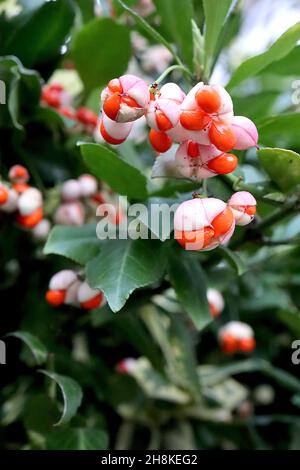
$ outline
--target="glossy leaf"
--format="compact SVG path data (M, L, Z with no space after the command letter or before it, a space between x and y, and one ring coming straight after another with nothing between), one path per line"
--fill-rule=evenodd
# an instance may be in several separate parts
M47 376L56 383L59 387L61 391L63 398L63 411L60 420L54 425L56 426L64 424L70 421L72 417L76 415L78 409L82 401L83 396L81 387L76 381L69 377L45 370L40 370L40 372Z
M64 226L55 226L50 233L44 249L44 254L54 254L63 256L83 265L98 254L100 250L101 243L96 235L96 224L90 224L78 227Z
M23 331L16 331L11 333L10 333L6 336L9 336L14 337L19 339L28 346L34 358L37 365L41 365L45 363L47 359L48 355L48 352L46 348L42 342L35 336L30 333Z
M86 164L90 171L98 178L108 183L113 190L122 195L126 195L130 198L142 199L147 196L146 183L146 178L141 172L121 159L116 153L104 146L99 144L81 144L80 148Z
M221 254L226 260L235 270L240 277L247 269L247 268L244 262L240 256L240 255L233 251L223 246L219 246L218 249Z
M290 191L298 185L300 181L300 155L297 153L290 150L275 148L264 148L259 150L258 151L258 156L265 170L276 184L284 191Z
M144 287L160 280L164 273L165 267L165 263L163 246L160 242L153 240L129 240L108 240L103 244L103 248L98 256L88 263L86 271L88 281L90 285L103 291L112 310L115 312L121 309L132 292L138 288Z
M57 59L61 53L60 48L64 43L74 23L76 11L74 7L74 3L70 0L63 0L65 1L31 2L31 8L26 8L19 14L7 20L7 26L9 33L3 35L2 40L2 54L14 54L28 67L42 67L46 63Z
M300 37L300 21L291 27L280 36L272 45L268 50L256 56L249 58L238 67L234 72L227 86L229 90L235 87L244 80L248 78L256 75L275 61L277 61L283 58L292 51Z
M72 47L71 54L81 78L85 85L89 89L105 85L111 79L119 76L125 73L131 53L129 30L126 26L120 24L109 18L96 18L85 25L75 37ZM107 41L109 37L109 47L102 47Z

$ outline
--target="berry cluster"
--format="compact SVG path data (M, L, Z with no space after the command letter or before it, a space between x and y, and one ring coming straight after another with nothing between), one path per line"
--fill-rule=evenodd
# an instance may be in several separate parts
M247 324L239 321L231 321L222 327L219 332L219 340L222 348L225 353L229 354L233 354L237 352L248 353L252 352L255 348L256 344L254 336L254 332L252 328Z
M130 74L111 80L101 94L103 105L100 129L103 138L109 143L115 145L124 142L129 135L134 121L144 115L150 128L149 140L154 149L159 153L167 152L175 141L180 144L176 153L176 165L180 173L185 177L193 179L205 179L220 174L227 174L233 171L237 165L237 157L229 153L232 149L243 150L257 145L258 137L257 129L251 120L242 116L234 116L231 97L221 85L205 85L201 82L194 86L186 96L176 83L166 83L159 91L156 83L149 88L143 80Z
M76 130L81 131L79 130L85 131L92 134L97 126L98 118L96 114L93 111L86 107L80 107L76 110L72 105L72 98L70 94L65 91L63 85L54 83L53 84L45 85L42 90L42 94L41 99L42 103L54 108L62 115L74 121L74 125L78 124Z
M211 250L220 245L227 243L233 234L236 225L245 225L250 223L254 218L256 211L256 200L251 194L245 191L241 191L233 194L227 203L215 198L203 198L199 197L183 202L178 208L175 213L174 220L174 234L176 239L184 249L188 250L203 251Z
M94 309L104 305L106 301L103 293L96 289L91 288L86 281L81 280L76 272L72 270L63 270L56 273L50 280L49 285L49 289L46 293L45 297L47 302L54 307L58 307L64 304L85 309L86 310Z
M98 196L98 182L92 175L84 174L77 179L70 179L66 181L61 185L60 192L61 202L54 214L54 221L56 224L81 226L85 221L86 217L86 201Z
M16 222L25 229L30 229L34 237L39 238L46 232L46 236L50 229L50 224L48 220L43 218L43 198L41 193L38 189L33 187L28 184L29 178L29 174L26 168L20 165L16 165L10 168L8 176L10 182L0 182L0 210L1 212L14 214Z

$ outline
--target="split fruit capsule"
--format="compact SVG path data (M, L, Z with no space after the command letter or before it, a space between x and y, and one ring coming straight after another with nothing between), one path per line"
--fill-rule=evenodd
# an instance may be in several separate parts
M102 93L103 107L104 113L112 120L121 123L126 123L134 121L145 114L146 108L150 100L150 94L147 84L141 78L128 74L110 81Z
M70 202L61 204L57 209L54 215L54 220L56 224L67 225L78 226L83 225L85 218L85 211L83 206L79 201Z
M41 206L28 215L24 215L18 214L17 213L16 220L19 224L25 228L29 229L33 229L43 218L43 209L42 210Z
M102 136L105 141L112 145L118 145L122 143L126 140L130 133L132 129L132 122L124 122L126 123L116 122L111 119L103 112L102 117L100 123L100 127L99 129Z
M99 307L105 303L105 299L103 293L96 289L91 288L88 284L87 282L83 282L80 286L78 290L78 300L81 307L82 308L88 310L95 309Z
M0 196L1 200L0 205L0 210L6 213L11 213L16 211L17 210L18 200L18 194L13 188L9 188L1 184L0 189Z
M181 89L174 83L166 83L161 89L159 95L153 100L151 100L147 108L146 115L146 119L149 126L157 131L167 131L174 128L178 123L180 116L180 106L185 96Z
M54 275L51 279L49 283L49 289L46 293L45 297L47 302L52 306L57 307L63 304L65 300L67 290L73 283L77 281L77 274L72 270L61 270Z
M11 182L16 183L27 183L29 179L29 175L28 171L24 166L20 165L15 165L10 168L9 173L8 175Z
M9 197L9 188L8 188L0 183L0 206L4 205L8 201Z
M247 324L239 321L231 321L221 328L219 332L219 340L222 348L225 353L229 354L233 354L238 352L247 353L251 353L255 348L256 344L254 336L254 332L252 328Z
M178 148L175 155L175 161L177 170L185 177L194 180L198 180L210 178L219 174L228 174L235 170L238 162L237 157L232 154L221 153L214 145L202 145L192 141L185 141Z
M200 251L204 251L211 250L229 241L234 231L235 226L235 222L233 214L230 208L221 200L214 198L197 198L183 202L177 209L174 218L174 234L175 238L182 247L187 250Z
M247 225L252 222L255 216L256 212L256 201L252 194L246 191L241 191L233 194L229 200L228 205L231 209L235 218L236 225L243 226Z
M171 147L173 142L170 136L168 136L165 132L161 131L156 131L155 129L151 129L149 135L149 140L153 148L159 153L164 153L168 151Z
M237 140L234 132L231 126L222 122L223 121L218 121L214 120L211 124L209 131L209 137L212 144L220 150L224 152L227 152L231 150L235 147Z
M136 366L136 364L137 360L133 358L124 358L126 359L122 359L116 366L116 371L120 374L126 375L131 373L134 369Z
M222 294L217 290L213 288L209 288L207 291L207 297L211 313L211 314L214 317L212 318L216 318L220 315L224 308L224 300Z
M78 178L78 182L80 187L80 192L82 197L90 197L94 196L97 192L98 188L98 184L96 178L89 174L83 174Z

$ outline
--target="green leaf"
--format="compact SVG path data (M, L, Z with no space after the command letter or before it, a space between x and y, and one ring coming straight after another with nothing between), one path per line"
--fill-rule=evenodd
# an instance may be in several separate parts
M207 386L211 386L222 381L227 377L238 374L259 371L275 380L284 387L294 391L299 392L300 388L300 380L289 373L281 369L274 366L266 360L258 358L253 358L245 360L214 368L206 374L201 376L201 382Z
M99 144L81 144L80 148L86 164L91 172L99 179L107 182L112 189L119 194L126 195L130 198L143 199L147 197L146 178L141 172L124 161L115 153L111 150L104 146Z
M244 262L240 256L238 254L223 246L219 246L218 249L221 253L221 254L226 260L235 270L239 276L240 276L246 272L247 268Z
M288 150L277 148L265 148L258 150L258 156L264 169L275 183L284 191L289 191L296 187L300 182L300 156L298 153Z
M48 434L46 438L46 446L47 450L103 450L107 449L108 443L108 437L106 432L102 429L90 428L66 428L64 429L58 429Z
M100 240L96 236L96 224L90 224L79 227L63 226L55 226L50 233L43 252L48 255L50 254L54 254L66 257L77 263L84 265L99 253L101 244Z
M25 343L27 345L34 357L37 365L41 365L45 363L47 359L48 355L48 352L46 348L42 342L35 336L30 333L23 331L16 331L11 333L10 333L6 336L11 336L19 339Z
M245 96L232 96L234 107L234 111L236 115L241 115L246 116L250 119L255 121L269 114L275 101L278 97L279 93L275 91L271 91L263 90L265 91L254 94L252 94ZM261 140L261 134L260 137Z
M131 54L131 50L129 30L126 26L120 24L109 18L96 18L85 25L75 36L71 51L71 55L82 80L86 88L90 89L104 85L111 79L122 75L126 70ZM106 44L106 47L102 46Z
M103 291L111 309L115 312L121 309L130 295L135 289L147 286L160 280L164 273L165 265L163 246L160 242L153 240L129 240L108 240L103 244L103 248L98 256L87 264L86 272L88 281L90 285Z
M228 90L232 89L244 80L248 78L256 75L275 61L277 61L283 58L292 51L300 37L300 22L298 22L282 34L272 45L268 50L263 53L248 59L244 62L236 69L227 85Z
M283 114L275 116L271 116L257 122L257 126L259 134L259 139L265 146L269 146L288 147L298 143L298 134L300 123L300 113L292 113L290 114Z
M7 20L8 29L8 33L2 36L2 54L14 54L23 62L25 66L38 68L48 62L54 60L60 56L60 48L65 41L75 20L75 12L74 3L70 0L61 1L35 2L34 7L25 9L18 15Z
M192 69L193 63L193 47L191 23L194 13L193 4L192 0L153 0L161 20L161 25L169 34L172 39L172 42L176 43L183 58L190 69Z
M13 56L0 57L0 78L5 84L5 90L7 106L0 106L0 124L2 128L14 127L22 131L24 122L28 120L38 109L40 97L41 83L41 78L37 72L32 70L26 69L19 60L19 59Z
M83 396L81 387L79 385L76 381L69 377L45 370L40 370L40 372L56 382L60 389L62 393L64 403L63 407L63 411L60 420L54 425L56 426L64 424L70 421L72 417L76 414L79 407L82 401Z
M212 64L215 51L218 39L229 12L231 5L234 2L231 0L203 0L203 4L205 17L205 28L204 39L206 59L206 72L210 73L209 72Z
M290 53L280 60L275 61L267 67L263 69L262 74L269 74L289 76L299 76L300 68L299 66L300 62L300 46L296 46Z
M212 321L212 316L211 316L207 299L207 292L205 275L198 261L192 257L193 256L181 249L174 250L169 250L168 257L168 270L171 283L175 291L177 296L183 307L192 320L198 330L202 330L206 326Z

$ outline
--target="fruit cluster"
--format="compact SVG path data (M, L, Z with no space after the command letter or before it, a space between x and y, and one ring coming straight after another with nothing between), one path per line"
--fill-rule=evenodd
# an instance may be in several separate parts
M98 122L98 116L93 111L86 107L80 107L76 110L72 105L72 98L70 94L66 92L61 84L53 83L44 86L42 90L41 102L51 107L56 109L58 113L73 121L77 131L84 131L93 134Z
M229 152L234 149L243 150L257 145L258 135L255 125L250 119L242 116L234 116L232 99L225 89L219 85L205 85L202 81L194 86L187 95L183 91L176 83L166 83L159 91L156 83L149 88L144 80L129 74L111 80L103 91L101 97L103 102L100 129L102 136L108 143L116 145L125 141L131 131L134 121L144 115L150 128L149 140L156 152L163 153L169 150L173 143L179 143L175 158L178 170L185 177L198 180L212 177L218 174L227 174L233 171L237 165L237 157Z
M58 272L50 279L49 285L49 289L46 293L45 297L47 302L54 307L58 307L64 304L88 310L97 308L105 304L106 301L103 293L96 289L91 288L86 281L81 280L75 271L66 269Z
M9 181L0 183L0 210L1 212L14 214L16 222L25 229L30 229L34 237L39 238L45 233L48 234L50 227L50 222L46 219L43 218L43 198L41 193L38 189L31 186L28 183L30 177L26 168L20 165L14 165L9 171L8 177Z
M249 353L253 351L256 345L253 329L247 324L239 321L231 321L222 327L219 332L219 340L222 348L225 353L229 354L233 354L239 352L245 353Z
M227 243L233 234L236 225L248 225L253 219L256 212L256 200L249 192L241 191L234 193L227 203L215 198L208 198L196 197L180 204L175 213L174 220L174 234L175 238L184 249L195 251L208 251Z

